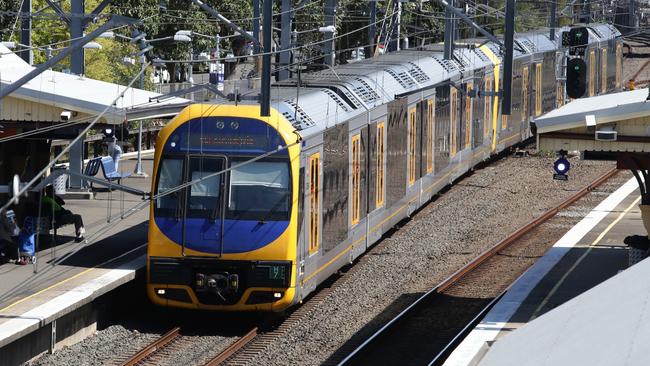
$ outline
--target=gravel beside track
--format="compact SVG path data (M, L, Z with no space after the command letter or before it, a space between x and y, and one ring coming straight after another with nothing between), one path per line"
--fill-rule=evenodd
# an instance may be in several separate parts
M438 292L430 294L395 323L374 339L350 360L345 365L372 365L376 364L409 365L427 365L470 323L476 318L477 314L540 258L561 237L603 199L603 192L610 192L628 180L628 175L620 174L609 179L609 187L603 187L591 192L560 212L549 220L541 224L503 248L448 287L443 286ZM339 362L348 356L351 352L346 350L335 357ZM443 355L436 364L440 364L445 360Z
M285 337L271 344L249 364L297 365L314 365L327 363L331 355L352 338L365 338L388 321L423 293L443 280L483 251L594 180L612 167L613 163L588 161L571 158L572 168L568 182L553 181L551 167L555 157L539 157L533 156L518 158L511 156L497 162L465 178L419 212L399 230L385 238L357 263L353 276L344 278L345 283L334 291L307 316L286 333ZM602 189L608 190L606 183Z

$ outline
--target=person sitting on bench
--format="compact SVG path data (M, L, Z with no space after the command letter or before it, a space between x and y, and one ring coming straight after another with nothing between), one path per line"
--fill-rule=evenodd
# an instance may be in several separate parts
M45 188L45 194L42 199L43 208L42 209L44 214L54 218L56 222L57 227L69 224L74 224L76 236L75 242L80 242L84 240L85 229L81 215L72 213L72 212L62 207L65 203L62 199L54 194L54 190L52 185L50 185Z

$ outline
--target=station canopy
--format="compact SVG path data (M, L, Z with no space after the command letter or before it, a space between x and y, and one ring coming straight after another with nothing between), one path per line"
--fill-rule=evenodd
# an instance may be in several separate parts
M538 149L542 151L580 151L586 159L595 159L618 160L624 156L636 155L646 157L650 150L650 110L649 89L639 89L585 98L576 99L561 107L535 119L534 123L536 127Z
M62 111L71 111L75 119L96 116L110 106L100 122L112 124L120 124L128 120L170 117L175 115L184 107L189 104L190 100L175 97L161 98L161 94L130 87L111 107L111 103L128 87L120 85L87 78L82 76L49 70L46 70L0 101L0 120L16 122L60 122ZM0 43L0 88L8 85L35 69L26 62Z
M594 121L596 125L646 117L650 116L650 110L649 89L640 89L585 98L576 99L565 105L535 119L535 123L538 133L542 133L551 132L583 127L586 126L586 117L590 115L594 115Z

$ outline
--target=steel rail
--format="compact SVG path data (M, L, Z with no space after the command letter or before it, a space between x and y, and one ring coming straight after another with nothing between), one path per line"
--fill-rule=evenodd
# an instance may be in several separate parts
M206 363L205 366L216 366L220 365L226 361L230 357L242 349L247 345L258 335L259 331L258 327L254 327L253 329L233 343L226 348L213 358Z
M561 210L569 206L593 190L618 173L617 169L613 168L579 191L542 215L528 223L512 233L507 237L482 253L480 255L420 297L368 338L352 352L345 357L338 365L344 365L350 361L376 339L385 333L391 327L399 321L407 316L409 312L426 299L440 295L464 278L487 260L493 257L499 252L513 243L530 231L553 217ZM451 342L457 342L461 335L457 335ZM443 353L449 351L449 345L443 349ZM434 360L438 360L440 356L439 353ZM494 305L491 301L488 307ZM462 331L467 331L467 325ZM481 312L485 312L484 308Z
M176 327L171 330L163 335L158 339L151 343L134 355L132 356L121 364L123 366L131 366L135 365L144 360L151 355L159 350L163 349L175 340L180 337L180 327Z

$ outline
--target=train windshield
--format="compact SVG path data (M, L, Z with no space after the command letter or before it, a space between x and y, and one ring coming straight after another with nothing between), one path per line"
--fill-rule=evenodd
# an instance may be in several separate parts
M231 167L227 207L227 218L232 219L265 221L270 220L288 220L290 202L289 175L289 164L285 161L259 161L243 164L246 160L231 160Z
M288 220L290 207L290 186L289 163L284 159L268 159L248 163L249 158L237 158L229 159L230 172L223 174L213 174L226 169L226 159L221 157L192 157L186 158L169 156L162 159L160 163L155 204L156 215L170 217L208 218L215 219L221 216L222 204L225 199L225 219L236 220L244 220L273 221ZM197 182L186 188L171 192L180 185L191 180Z
M213 218L219 217L223 174L214 175L224 169L225 158L201 157L192 157L188 160L180 158L168 157L162 160L159 171L157 195L155 207L158 215L165 216L174 216L178 217L182 214L180 202L183 201L183 194L187 195L187 208L186 213L188 217L198 217ZM189 187L171 192L181 184L190 181L197 181ZM186 180L182 178L187 174Z
M161 161L158 177L158 186L157 193L159 196L155 201L155 205L158 215L173 216L180 209L179 204L180 191L168 192L171 190L179 186L183 180L183 160L179 158L167 158Z

